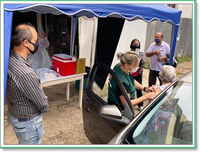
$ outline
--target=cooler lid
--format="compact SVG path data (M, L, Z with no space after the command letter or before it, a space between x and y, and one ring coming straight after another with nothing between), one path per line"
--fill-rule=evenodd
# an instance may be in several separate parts
M75 57L65 54L53 54L53 57L63 60L72 60L73 59L74 61Z

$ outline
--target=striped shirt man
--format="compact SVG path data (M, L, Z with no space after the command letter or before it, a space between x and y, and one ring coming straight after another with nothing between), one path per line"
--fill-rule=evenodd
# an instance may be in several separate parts
M11 115L16 118L33 118L40 114L45 112L48 111L49 107L48 101L46 96L45 95L43 90L40 85L40 81L37 75L31 67L30 63L20 55L13 51L11 51L8 70L7 92L8 110Z

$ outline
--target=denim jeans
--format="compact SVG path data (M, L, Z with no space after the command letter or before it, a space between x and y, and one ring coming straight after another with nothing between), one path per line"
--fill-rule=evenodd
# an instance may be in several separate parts
M17 119L13 117L9 114L8 113L8 118L9 122L13 127L15 133L19 141L19 144L27 145L36 144L40 144L41 142L41 138L43 137L44 133L44 129L43 124L42 115L39 115L35 117L32 119L25 121L22 122Z

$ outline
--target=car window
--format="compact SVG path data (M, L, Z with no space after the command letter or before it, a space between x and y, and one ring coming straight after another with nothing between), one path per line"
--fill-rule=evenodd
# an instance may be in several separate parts
M97 95L105 102L107 103L108 97L108 87L109 75L106 79L106 82L104 82L99 78L95 76L95 80L99 80L98 81L94 81L92 85L92 91ZM104 83L103 87L101 87L97 84L99 83L103 84Z
M94 75L94 80L92 84L91 89L93 92L94 93L100 98L102 99L100 100L106 103L108 103L109 89L109 87L114 87L110 85L110 80L113 76L110 71L107 70L100 66L99 65L96 69L96 71ZM115 100L116 102L117 100L112 92L110 92L110 96L112 96Z
M192 144L193 140L193 118L192 113L193 115L192 106L193 108L192 99L192 83L189 82L179 81L160 97L155 103L157 102L156 106L147 113L142 119L138 121L138 125L132 128L132 131L129 132L125 139L124 143L135 144Z

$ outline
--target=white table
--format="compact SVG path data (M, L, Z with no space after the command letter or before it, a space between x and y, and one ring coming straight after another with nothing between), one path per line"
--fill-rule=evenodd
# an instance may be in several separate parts
M42 88L43 87L44 87L60 84L66 83L67 84L66 87L66 97L67 101L69 101L70 87L70 82L80 80L79 89L79 105L80 109L82 106L83 90L83 85L84 75L87 73L83 73L81 74L77 74L66 76L62 76L60 75L55 78L51 78L47 79L43 78L40 78Z

